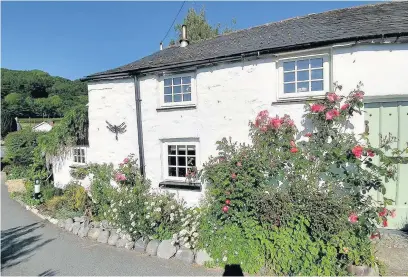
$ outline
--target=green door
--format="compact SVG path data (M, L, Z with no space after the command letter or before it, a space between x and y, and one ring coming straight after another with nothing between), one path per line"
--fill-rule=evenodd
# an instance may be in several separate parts
M399 140L391 147L397 147L402 150L407 146L408 138L408 101L367 103L365 103L365 119L368 126L368 137L372 146L378 146L379 142L379 135L382 134L384 136L390 134ZM398 164L397 180L386 183L386 193L385 197L390 198L394 200L393 206L388 207L391 209L396 209L397 215L395 219L389 218L389 228L398 229L408 227L408 164ZM381 200L381 194L376 195L378 200Z

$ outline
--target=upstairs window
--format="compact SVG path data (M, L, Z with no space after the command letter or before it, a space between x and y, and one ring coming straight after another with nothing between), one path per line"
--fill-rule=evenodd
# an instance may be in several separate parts
M164 92L163 99L165 104L169 103L188 102L192 101L192 76L179 76L181 77L168 78L164 78Z
M286 58L279 61L279 82L280 86L278 98L293 98L317 96L323 95L329 90L330 78L329 56L326 54L319 54L321 55L299 57L295 58Z
M80 147L78 146L73 148L73 162L77 164L86 164L86 147Z

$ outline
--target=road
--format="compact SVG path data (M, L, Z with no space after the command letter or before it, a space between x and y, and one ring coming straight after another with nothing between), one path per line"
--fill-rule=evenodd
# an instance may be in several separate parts
M211 270L195 265L187 265L175 260L166 260L137 253L133 251L114 247L94 242L87 239L82 239L70 233L61 230L47 221L43 221L39 217L24 209L20 204L9 198L2 172L1 179L1 275L10 275L50 276L59 275L161 275L222 275L222 271L216 270Z

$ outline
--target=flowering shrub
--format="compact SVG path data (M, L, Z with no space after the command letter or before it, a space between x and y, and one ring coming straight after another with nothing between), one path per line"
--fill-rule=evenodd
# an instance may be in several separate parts
M182 222L181 229L178 233L173 234L172 243L173 245L177 245L187 247L185 248L195 249L197 245L199 233L198 230L200 222L200 218L201 216L199 208L194 208L190 209L187 209L183 217L181 217L181 224Z
M370 236L377 234L378 223L388 227L387 216L395 216L395 211L390 211L385 207L393 202L386 198L380 202L372 197L374 191L385 194L385 183L394 178L396 161L400 163L402 151L396 149L392 151L392 158L383 153L389 149L395 138L383 137L379 147L373 147L364 135L360 138L347 130L348 122L354 113L361 113L363 94L359 86L347 96L339 96L340 86L336 86L336 90L326 94L325 98L305 106L305 118L311 122L313 130L305 132L299 132L292 119L286 115L282 117L270 116L268 111L261 111L250 125L251 146L234 143L225 139L218 143L219 156L211 158L204 166L202 177L208 184L202 227L200 231L200 247L207 249L220 266L225 256L228 261L235 256L229 252L223 255L223 249L230 249L229 239L235 240L237 235L248 240L256 240L262 251L255 247L254 254L248 247L248 257L255 255L264 255L265 265L254 263L248 264L243 260L242 268L255 272L263 266L272 270L273 274L294 274L331 275L344 273L345 266L349 264L373 264L374 260L369 241ZM218 231L227 227L235 229L235 233L226 232L223 239L216 238ZM281 234L291 234L285 245L273 238ZM306 257L301 250L306 242L314 257ZM287 254L279 254L279 248L288 247ZM294 256L299 260L299 266L293 263ZM303 135L301 142L295 140ZM373 163L373 156L378 160Z

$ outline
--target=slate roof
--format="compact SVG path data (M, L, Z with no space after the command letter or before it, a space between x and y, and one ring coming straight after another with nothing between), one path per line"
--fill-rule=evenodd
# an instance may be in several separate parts
M172 47L163 49L141 59L123 66L88 76L86 79L102 78L109 74L126 73L164 67L198 63L207 60L236 56L257 51L268 50L275 53L297 48L314 47L333 43L388 36L408 35L408 1L391 2L353 7L297 17L237 31L210 39L191 44L186 47Z

